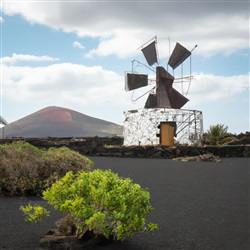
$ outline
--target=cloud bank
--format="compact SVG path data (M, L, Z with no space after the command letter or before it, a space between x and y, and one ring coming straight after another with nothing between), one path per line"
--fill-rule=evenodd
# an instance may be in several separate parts
M210 56L217 53L228 54L233 53L240 49L249 47L249 2L241 1L198 1L132 1L87 1L81 2L59 1L50 3L41 1L36 2L32 1L28 2L3 2L3 12L7 15L20 15L29 22L44 25L57 30L76 33L80 37L95 37L100 39L99 45L87 54L88 57L99 56L115 55L123 58L134 53L134 50L156 34L159 38L159 48L165 48L162 56L167 56L168 40L168 36L173 39L172 48L174 45L175 41L182 41L190 50L195 44L199 44L199 53L205 56Z

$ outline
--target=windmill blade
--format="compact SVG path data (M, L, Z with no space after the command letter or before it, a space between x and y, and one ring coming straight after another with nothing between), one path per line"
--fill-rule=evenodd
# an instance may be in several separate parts
M189 100L172 87L169 85L163 84L159 83L161 84L158 84L156 91L158 107L161 108L170 108L179 109L185 105Z
M169 90L169 95L168 95L170 100L171 106L172 108L179 109L183 107L189 100L190 99L188 99L176 90L177 89L172 88L170 92Z
M172 106L170 102L169 93L171 91L172 87L167 85L166 86L162 84L157 84L156 92L157 98L157 107L162 108L172 108Z
M157 89L156 87L157 102L157 106L160 108L174 108L178 109L185 105L188 100L186 97L185 97L172 87L174 79L174 77L167 71L162 67L158 66L156 69L156 81Z
M125 90L128 91L140 88L148 85L148 75L140 74L127 73L125 84Z
M151 66L155 63L158 63L156 48L156 41L154 41L147 46L142 49L141 50L144 55L144 56L146 59L148 64Z
M173 83L175 78L167 71L161 66L157 66L159 67L156 67L156 82L161 82L166 84L170 84L172 86Z
M159 66L156 69L156 81L157 87L156 91L157 97L157 105L158 107L171 108L171 104L169 99L168 94L166 91L166 87L167 89L171 89L173 84L174 78L170 73L166 71L163 67Z
M160 108L170 108L179 109L185 105L189 100L172 87L171 87L167 85L161 85L156 89L157 101L157 106Z
M174 70L177 67L188 58L191 54L192 53L180 44L177 42L175 47L169 59L168 65L170 65Z
M149 95L144 108L170 108L179 109L186 104L189 100L172 87L174 79L175 78L162 67L158 66L157 68L156 66L156 94L151 94Z
M145 104L144 108L156 108L158 107L157 100L157 95L155 94L150 93Z
M146 101L144 108L168 108L179 109L185 105L189 100L184 96L181 94L176 90L170 86L166 85L160 85L156 90L156 94L151 94L150 93Z

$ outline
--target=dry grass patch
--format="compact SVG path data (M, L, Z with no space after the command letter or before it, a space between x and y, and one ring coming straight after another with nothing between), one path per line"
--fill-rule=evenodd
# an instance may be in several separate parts
M71 171L75 173L79 171L91 171L93 163L92 161L78 153L65 147L59 148L51 148L48 150L42 150L26 142L14 142L11 144L6 144L0 145L0 195L41 195L42 191L49 187L57 180L64 176L67 172Z

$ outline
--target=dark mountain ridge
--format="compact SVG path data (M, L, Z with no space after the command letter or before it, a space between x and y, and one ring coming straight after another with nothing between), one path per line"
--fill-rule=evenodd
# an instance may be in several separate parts
M35 138L58 137L77 137L100 136L100 137L117 135L118 136L122 136L123 126L100 119L88 116L79 112L66 108L58 107L54 106L50 106L40 110L16 121L9 124L4 127L4 138L20 137L27 138Z

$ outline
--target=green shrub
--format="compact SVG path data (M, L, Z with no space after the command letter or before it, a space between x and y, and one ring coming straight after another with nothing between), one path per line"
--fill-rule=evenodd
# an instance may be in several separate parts
M48 204L59 210L65 215L69 215L74 219L76 227L80 233L87 228L97 235L103 235L107 238L111 238L119 240L124 240L126 236L131 237L135 231L152 231L157 229L157 225L152 223L146 224L145 216L153 209L150 203L150 193L139 185L133 183L131 179L127 178L121 178L110 170L103 171L98 169L91 172L79 172L75 174L69 172L60 180L55 183L43 193L43 199L47 200ZM38 209L39 205L32 208L29 204L27 207L21 207L21 210L27 215L26 220L31 221L38 222L43 216L48 215L44 209Z
M219 124L215 125L211 125L209 129L203 136L203 144L212 145L226 145L232 142L237 140L237 138L232 134L227 132L228 127L222 124Z
M13 143L0 145L0 194L5 195L41 195L43 190L44 190L57 180L63 176L69 171L77 172L83 170L90 171L93 164L90 160L74 151L71 150L65 147L57 149L56 148L52 148L47 151L46 150L42 150L26 142L15 142Z

